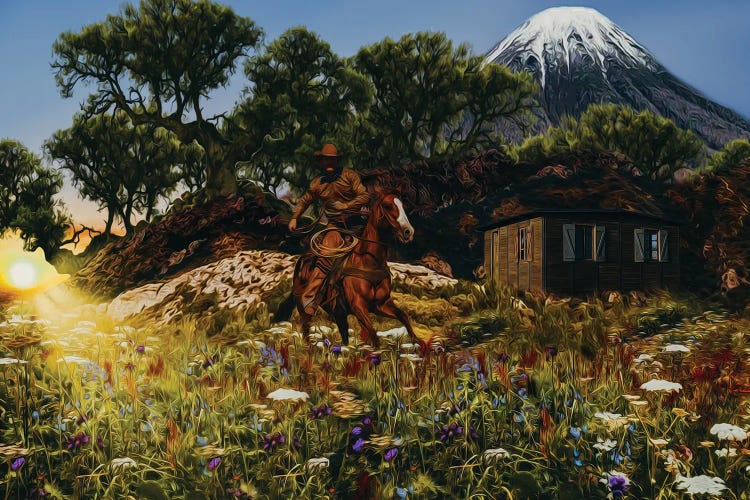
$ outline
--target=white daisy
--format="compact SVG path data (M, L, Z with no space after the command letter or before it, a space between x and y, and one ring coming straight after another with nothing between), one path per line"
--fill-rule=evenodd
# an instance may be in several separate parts
M744 440L748 437L748 433L740 427L726 423L720 423L712 426L710 433L717 436L721 440L740 441Z
M267 395L266 397L277 401L292 401L305 400L309 399L309 395L305 392L298 391L290 389L282 388L283 389L278 389Z
M692 495L699 494L719 495L727 488L721 478L703 475L692 477L687 477L679 475L677 476L676 485L677 489L686 490L685 492Z
M641 389L652 392L662 391L666 392L670 392L674 391L679 392L682 388L681 384L659 379L652 379L645 383L640 386Z

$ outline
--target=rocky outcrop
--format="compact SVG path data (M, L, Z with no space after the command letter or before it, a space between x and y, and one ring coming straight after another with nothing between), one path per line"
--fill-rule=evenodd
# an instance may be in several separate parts
M158 324L175 321L191 313L206 315L228 309L241 313L252 311L270 298L286 291L283 287L290 282L297 256L271 250L251 250L238 252L235 256L193 269L166 281L149 283L120 294L112 301L98 305L99 312L109 314L116 322L138 317L148 318ZM434 290L455 285L457 280L439 274L423 266L397 263L389 263L393 281L423 289Z

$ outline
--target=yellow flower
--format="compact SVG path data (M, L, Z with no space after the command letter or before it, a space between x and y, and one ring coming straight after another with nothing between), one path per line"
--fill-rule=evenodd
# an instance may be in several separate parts
M678 417L684 417L690 414L686 410L676 407L672 409L672 413L673 413Z

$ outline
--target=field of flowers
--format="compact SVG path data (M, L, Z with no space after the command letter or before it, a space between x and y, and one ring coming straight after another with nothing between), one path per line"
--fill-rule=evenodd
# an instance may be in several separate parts
M32 497L85 498L631 498L748 498L750 487L749 321L687 297L660 294L641 299L614 294L606 301L556 300L514 296L507 290L461 283L451 293L401 289L397 299L420 323L420 333L433 332L430 352L421 354L395 322L377 321L382 343L378 352L356 340L342 347L338 332L321 318L309 346L291 323L273 323L263 308L246 317L227 317L208 330L198 318L159 328L115 324L111 319L69 313L57 318L41 318L21 303L2 310L0 322L0 498Z

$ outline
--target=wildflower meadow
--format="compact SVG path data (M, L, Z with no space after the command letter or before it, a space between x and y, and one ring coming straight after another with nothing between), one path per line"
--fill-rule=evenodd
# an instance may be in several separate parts
M3 498L487 498L748 498L750 487L750 425L748 320L692 298L661 292L638 302L620 294L607 301L514 296L509 290L461 282L453 290L400 290L401 303L452 304L453 312L435 311L441 322L431 325L425 310L419 316L419 331L431 347L423 353L396 323L378 319L380 350L365 345L354 332L349 346L324 318L319 318L308 343L291 323L275 323L264 308L243 316L226 316L221 328L207 329L194 317L156 328L147 324L119 324L104 316L72 312L44 319L19 302L5 309L0 320L0 490Z

